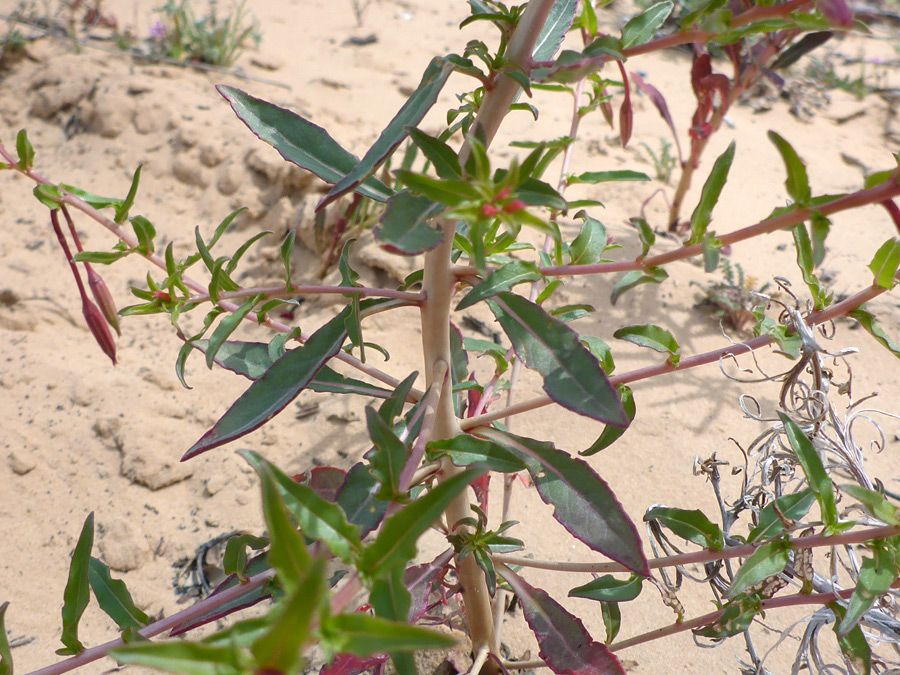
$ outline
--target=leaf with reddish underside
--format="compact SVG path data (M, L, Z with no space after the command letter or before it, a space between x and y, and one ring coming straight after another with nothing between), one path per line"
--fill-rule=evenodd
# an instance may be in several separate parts
M593 549L622 564L638 574L649 576L649 570L637 530L609 487L587 463L557 448L552 444L510 434L493 429L484 428L478 430L478 434L508 449L524 461L542 500L554 508L554 516L570 533Z
M669 127L672 132L679 158L681 161L682 153L679 137L664 97L660 91L654 86L648 83L638 73L631 73L631 78L638 89L647 95Z
M305 389L327 362L339 352L347 336L345 324L350 309L345 309L310 336L305 345L287 352L270 366L265 374L253 383L217 422L214 427L204 434L183 456L182 461L241 437L265 424L292 401Z
M630 95L630 87L627 74L622 61L616 61L622 76L624 93L624 100L620 108L619 118L620 128L620 136L623 148L626 147L632 133L633 121L633 112Z
M544 591L531 586L508 568L503 567L498 569L509 584L521 603L526 621L538 640L539 655L554 672L560 675L625 675L625 670L606 646L593 640L580 620L568 612Z
M358 675L385 663L389 658L387 654L384 654L362 658L351 654L339 654L334 659L332 663L322 668L319 675Z
M293 480L310 487L321 497L327 501L335 503L347 476L347 471L336 467L315 467L308 473L305 472L292 476Z

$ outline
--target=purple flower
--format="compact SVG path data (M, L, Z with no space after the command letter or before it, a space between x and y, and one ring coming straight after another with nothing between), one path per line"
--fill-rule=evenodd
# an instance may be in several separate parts
M158 20L150 26L149 32L151 37L155 39L161 39L165 37L168 32L167 26L161 21Z

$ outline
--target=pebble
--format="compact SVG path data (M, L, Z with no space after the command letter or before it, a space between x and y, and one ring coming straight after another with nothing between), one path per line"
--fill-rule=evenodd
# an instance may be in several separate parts
M17 475L25 475L34 469L37 465L37 459L31 451L24 448L19 448L10 452L8 456L10 469Z
M145 536L140 527L131 520L121 517L117 517L109 521L102 523L102 534L99 544L101 559L112 569L123 572L138 569L150 556L151 552Z

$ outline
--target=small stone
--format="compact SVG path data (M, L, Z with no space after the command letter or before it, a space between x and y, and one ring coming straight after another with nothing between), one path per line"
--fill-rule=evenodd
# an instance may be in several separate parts
M228 478L222 473L214 473L205 480L205 488L206 492L209 496L213 496L222 490L228 482Z
M225 155L220 144L204 143L199 147L199 155L200 161L204 166L212 168L220 164L225 159Z
M98 94L92 106L87 107L84 119L86 127L106 138L115 138L122 134L131 123L134 115L134 102L122 92L114 91L107 89Z
M175 158L173 162L172 171L176 179L186 185L203 188L207 187L208 183L204 169L197 159L185 153L180 153Z
M242 180L246 178L240 168L234 164L226 164L220 171L216 186L219 192L224 196L229 196L235 193L240 187Z
M219 526L219 522L217 519L210 517L211 518L206 518L204 522L206 526L211 528L215 528Z
M254 147L246 156L246 163L252 170L257 172L266 178L269 182L274 183L280 178L285 166L285 161L276 151L270 148Z
M112 569L123 572L138 569L150 557L151 551L144 534L134 522L123 517L119 517L102 524L102 533L99 544L101 559Z
M94 385L86 381L78 380L72 387L70 395L70 399L73 404L84 407L92 405L99 398L99 389Z
M243 506L249 504L250 500L250 496L245 492L240 492L236 495L235 499L239 504Z
M147 487L154 491L181 481L191 476L193 472L193 464L180 462L180 450L172 447L170 437L157 438L151 430L128 430L115 437L122 456L120 470L120 474L133 482Z
M37 465L37 460L33 453L29 450L24 448L19 448L10 452L8 456L10 469L17 475L25 475L34 469Z

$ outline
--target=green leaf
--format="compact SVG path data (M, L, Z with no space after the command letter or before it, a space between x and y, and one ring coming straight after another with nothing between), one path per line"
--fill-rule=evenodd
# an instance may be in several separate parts
M540 496L545 503L554 507L554 517L574 536L595 550L643 575L649 574L640 539L635 527L608 486L587 463L558 449L552 444L504 433L493 429L485 429L480 432L487 438L505 446L525 462Z
M122 199L104 197L91 193L76 186L69 185L64 183L60 183L58 188L67 192L81 199L96 209L100 209L110 207L117 207L123 203Z
M385 578L376 580L372 585L369 600L377 616L386 619L406 623L411 601L411 596L404 583L405 569L401 566L393 569ZM413 655L407 652L396 651L391 653L391 657L398 675L418 675Z
M285 272L285 282L288 289L291 285L292 269L292 254L295 242L296 230L289 230L282 243L280 249L280 256Z
M256 304L264 298L265 294L260 294L247 300L237 309L223 318L208 341L205 351L206 363L208 368L211 369L215 360L216 355L219 349L237 328L248 314L252 311Z
M520 183L515 190L515 196L528 206L542 206L563 211L568 209L568 203L558 191L548 184L530 176ZM526 212L522 211L518 214L520 217Z
M757 525L747 536L748 543L772 538L782 533L786 525L778 515L778 511L787 519L793 521L799 520L807 514L812 505L816 501L815 493L808 487L796 493L779 498L765 506L759 513Z
M23 129L18 132L16 140L16 146L19 159L18 166L23 171L28 171L33 167L35 155L34 149L27 136L27 130Z
M834 495L834 486L824 467L821 459L810 441L797 424L792 421L787 415L779 411L779 416L783 424L788 439L806 476L810 488L815 494L820 506L822 518L828 530L838 525L838 518Z
M581 341L597 359L606 374L609 375L615 370L615 365L612 353L606 342L601 339L594 336L585 336L579 336ZM621 395L621 386L618 391Z
M736 575L731 587L724 596L730 599L747 589L760 583L782 571L789 561L790 544L783 541L773 541L759 547L744 563Z
M651 181L650 177L642 172L630 170L612 170L608 171L602 171L586 172L576 175L567 176L567 184L596 184L606 182L641 181Z
M854 319L881 344L890 351L897 357L900 358L900 345L884 332L883 328L878 323L874 315L862 307L849 312L848 316Z
M657 30L662 26L674 8L674 3L670 0L665 0L649 7L638 15L629 20L622 30L621 47L624 49L644 44L652 39Z
M808 203L811 197L811 193L805 164L799 157L791 145L781 136L774 131L769 131L768 136L780 153L787 172L787 178L785 183L788 193L796 204L804 205Z
M268 421L290 403L313 379L326 362L339 352L347 335L345 324L349 309L345 309L315 332L303 346L289 351L271 365L265 374L254 382L217 422L213 428L208 431L184 454L183 461L208 450L227 443L252 431Z
M503 291L507 291L519 283L538 281L542 278L538 265L533 262L517 260L503 265L495 269L488 278L484 280L472 289L457 305L456 310L462 310Z
M355 190L364 180L370 177L381 164L408 135L409 129L417 125L435 103L440 92L453 69L452 64L442 57L435 57L428 65L419 84L365 155L347 175L337 182L330 191L318 204L317 211L349 191Z
M647 347L656 351L669 354L668 360L673 366L677 367L680 360L680 347L674 337L668 330L652 324L629 326L621 328L614 332L614 337L643 347Z
M636 574L632 574L627 579L619 579L610 575L604 575L584 585L571 589L568 594L569 597L576 597L585 598L602 602L627 602L637 598L641 591L644 578Z
M607 645L612 643L619 632L621 624L621 613L617 603L609 603L603 602L600 607L601 613L601 617L603 621L606 633L606 638L605 642Z
M129 212L134 203L136 197L141 175L143 165L139 165L135 171L129 191L125 199L118 202L115 206L115 215L114 219L116 223L121 224L127 220Z
M371 578L376 578L382 576L396 566L403 565L416 555L416 545L419 538L439 517L453 498L462 491L472 482L485 473L485 469L468 469L440 483L423 496L417 499L387 519L373 542L365 548L360 558L358 568L360 572Z
M580 212L583 216L584 222L578 236L572 242L570 246L570 264L576 265L593 264L602 260L603 254L606 250L609 240L605 227L600 221L589 216L584 212Z
M895 276L900 265L900 239L895 237L885 242L878 250L868 266L874 275L874 283L879 286L891 290L897 282Z
M84 262L109 265L130 254L133 251L127 250L121 250L119 251L85 251L77 253L73 256L72 260L76 262Z
M78 638L78 624L90 600L89 566L94 534L94 517L93 512L87 516L73 553L69 569L68 578L64 593L64 603L62 609L62 616L63 626L61 639L65 647L55 652L61 655L80 654L85 648Z
M607 425L593 444L587 449L579 453L581 456L591 456L603 450L611 445L623 435L627 429ZM632 390L625 385L619 385L617 389L623 408L630 423L634 419L636 412L636 408Z
M33 192L36 199L43 205L52 210L59 208L59 201L62 197L60 189L56 186L45 184L39 184L34 187Z
M326 131L292 112L251 96L237 88L221 85L216 88L229 103L236 114L260 139L270 144L287 160L311 172L329 184L335 184L356 167L360 160L340 146ZM378 201L384 202L393 194L389 187L371 176L356 189L360 194Z
M260 465L257 470L262 491L263 513L269 533L269 539L272 543L269 552L269 562L278 574L278 579L288 593L295 589L312 563L312 557L306 547L306 542L291 520L272 471L268 465ZM248 461L249 450L241 453Z
M286 673L299 671L304 662L304 648L309 639L313 621L318 615L328 587L325 576L326 558L316 556L294 589L272 612L274 618L265 633L256 639L251 646L251 650L260 668L255 672L275 672Z
M397 417L401 416L409 393L418 376L418 372L413 372L403 380L385 401L379 407L378 413L388 426L393 429L394 423Z
M718 157L702 189L700 200L691 217L691 235L686 243L689 245L701 243L705 237L707 228L711 220L711 213L718 201L725 184L734 157L736 144L733 140L724 153Z
M730 604L725 607L722 615L716 622L708 626L693 630L696 635L716 639L730 637L746 631L752 623L754 618L761 612L759 603L755 598Z
M413 192L420 194L433 201L449 206L457 206L461 204L479 199L480 195L474 186L462 180L441 180L418 174L408 170L399 169L394 172L398 179Z
M651 283L659 284L669 277L667 273L663 268L650 268L645 271L637 270L631 270L621 277L615 284L611 296L611 302L614 306L621 295L630 290L642 284Z
M138 241L138 245L135 250L145 255L149 255L153 253L155 249L153 239L156 234L156 229L149 220L142 216L136 216L131 219L132 226Z
M259 537L249 534L243 534L230 537L227 542L222 564L223 571L227 575L235 575L243 582L248 578L246 573L248 562L247 549L260 550L266 547L270 543L266 537Z
M111 650L110 655L123 664L138 665L184 675L240 675L247 671L238 664L238 654L233 645L211 645L178 640L163 642L140 642L124 645Z
M264 468L272 476L285 506L292 515L305 536L325 543L333 554L345 562L349 562L361 549L358 528L348 523L343 510L336 504L326 501L308 486L299 484L255 452L247 450L239 452L261 476Z
M376 239L382 244L399 253L407 255L417 255L435 247L443 240L443 234L441 230L431 227L427 222L443 211L443 205L421 195L414 195L407 191L401 191L390 198L386 209L374 231Z
M895 553L888 548L883 541L876 541L871 543L873 557L864 559L857 578L857 585L849 601L846 612L837 630L838 637L844 637L856 626L861 618L872 606L877 599L886 593L893 583L897 580L899 569Z
M500 571L521 603L526 621L537 639L540 656L555 673L574 675L626 675L624 670L614 655L604 645L594 641L580 620L573 616L545 591L531 586L512 571L507 568Z
M680 537L710 550L722 550L724 546L724 536L720 528L709 520L701 510L688 510L661 506L657 506L648 510L643 517L645 522L656 520Z
M824 309L829 299L827 293L816 276L814 270L815 263L812 245L804 223L800 223L792 228L792 232L795 245L798 266L802 272L803 278L814 300L815 310Z
M400 500L403 496L399 488L399 478L409 454L405 445L396 435L381 416L372 407L366 407L367 425L370 437L375 447L374 452L371 457L371 471L381 485L378 497L388 501Z
M702 249L704 264L704 270L708 273L715 271L718 267L722 245L712 232L707 232L702 241Z
M454 464L461 467L475 465L486 467L492 471L507 473L513 473L526 469L525 463L512 452L499 444L467 434L461 434L452 438L429 442L427 447L432 457L436 458L445 454L450 457Z
M614 426L625 427L629 423L616 392L596 358L580 341L576 333L563 323L547 314L542 308L522 297L508 292L504 292L487 301L490 308L509 337L518 356L530 368L538 371L544 379L544 391L555 401L567 409Z
M357 463L349 471L337 498L337 503L343 510L349 522L360 527L360 536L365 536L375 528L381 521L388 507L388 502L377 499L378 483L365 464Z
M546 61L551 59L555 54L572 24L578 4L578 0L556 0L553 5L537 39L532 52L532 58L536 61Z
M842 486L841 489L862 503L871 515L889 525L900 526L900 508L895 506L880 493L860 486L851 484L851 485Z
M843 655L853 667L853 672L862 675L869 675L871 671L871 663L872 659L871 648L860 626L855 627L845 635L839 634L839 629L846 611L838 602L828 604L835 616L834 629L837 636L838 643Z
M13 675L14 671L13 662L5 624L5 616L9 603L5 602L0 605L0 675Z
M120 630L128 628L142 628L150 623L150 618L135 605L125 583L121 580L111 578L109 567L96 558L91 557L89 564L89 582L100 608L115 622Z
M398 621L394 621L361 613L329 616L321 628L323 642L335 652L352 654L362 657L375 653L392 652L410 652L428 649L450 648L457 643L453 637Z
M444 142L425 133L414 127L410 127L407 131L415 144L420 148L427 159L431 162L440 178L451 179L460 179L464 177L457 154Z

